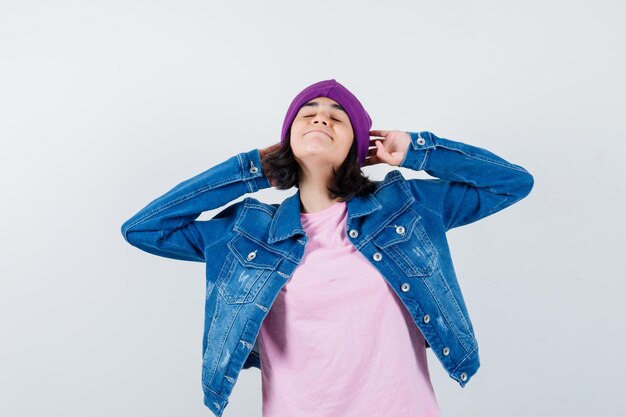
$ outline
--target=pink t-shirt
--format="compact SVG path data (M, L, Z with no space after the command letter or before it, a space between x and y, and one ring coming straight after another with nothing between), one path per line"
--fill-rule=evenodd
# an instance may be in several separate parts
M440 412L430 379L423 336L402 303L379 272L353 245L346 237L347 206L345 202L337 203L320 211L300 214L301 222L309 238L303 260L277 297L262 325L258 338L262 377L263 417L439 417Z

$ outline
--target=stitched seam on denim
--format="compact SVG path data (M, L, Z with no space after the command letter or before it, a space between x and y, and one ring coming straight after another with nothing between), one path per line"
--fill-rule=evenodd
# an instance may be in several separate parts
M239 304L236 299L228 294L225 287L229 286L228 285L228 278L231 277L234 270L239 262L236 255L230 251L224 263L216 280L215 285L217 288L219 293L227 304Z
M441 213L439 213L431 209L423 204L413 196L415 200L414 204L419 205L431 213L441 218ZM413 195L413 191L412 193L410 181L414 180L419 181L421 180L416 178L412 178L405 181L409 190L410 194Z
M235 352L238 349L239 343L242 339L239 338L243 332L250 324L253 321L248 317L245 321L243 326L241 330L237 335L237 347L235 348ZM224 372L224 378L228 375L227 373L231 366L233 358L232 353ZM236 313L233 317L237 318L240 314L240 309L244 308L245 304L241 304ZM229 387L227 392L232 393L233 387ZM232 329L232 324L236 321L234 320L231 321L231 326L228 333L230 333L230 329ZM244 364L245 362L245 356L244 358ZM222 387L223 385L223 379L222 381ZM236 370L233 371L236 372Z
M227 239L231 237L231 235L229 234L225 234L223 237L206 246L205 249L205 251L210 248L217 244L222 242Z
M529 173L525 169L514 165L510 163L494 160L481 155L477 155L459 148L452 146L444 144L438 144L435 146L442 148L450 150L454 150L459 152L474 159L490 163L524 173Z
M239 235L234 238L227 244L228 250L234 254L241 264L241 258L236 254L240 254L239 251L234 248L234 244L231 244L232 241L237 240L241 238L247 238L250 236L239 233L237 234ZM268 265L260 266L253 265L252 268L260 269L265 271L270 270L272 271L276 269L276 267L280 261L280 256L275 262ZM263 246L264 249L271 253L278 255L282 255L282 253L277 253L266 246L259 245L259 241L253 239L249 239L259 246Z
M415 199L414 195L412 193L409 185L406 179L399 170L393 170L398 174L394 174L398 177L399 184L404 193L408 196L408 200L410 200L414 201Z
M437 339L437 341L431 340L429 343L431 347L434 353L441 362L444 367L447 371L446 363L447 357L443 357L440 349L435 349L438 341L439 345L444 345L444 340L440 332L440 328L436 326L432 325L432 319L428 324L424 323L425 326L429 326L431 332ZM425 283L425 280L421 280L420 282ZM424 313L423 309L421 313ZM430 343L431 342L436 342L434 343Z
M180 249L184 256L185 255L189 255L189 251L188 250L189 248L170 242L166 242L167 244L168 245L172 247L172 249ZM204 260L204 251L202 251L202 255L200 258L203 262ZM193 252L194 258L198 258L197 254L194 250ZM159 249L166 252L170 252L165 248L161 248ZM180 253L178 252L172 252L173 254L180 255Z
M468 179L458 174L448 173L451 175L453 175L461 179L461 181L454 181L456 182L460 182L464 184L472 187L475 189L479 190L487 187L481 187L476 185ZM448 224L444 225L445 231L449 230L453 220L454 220L457 213L461 208L461 205L458 205L455 212L451 215ZM445 199L445 194L443 199L442 197L442 206L441 210L443 214ZM492 187L487 188L492 191L492 193L496 195L501 195L495 193ZM482 216L482 218L486 217L490 212ZM443 215L441 215L442 221L443 219ZM437 172L437 170L431 172Z
M253 176L251 176L247 178L249 181L245 181L248 191L248 193L252 193L256 191L255 188L256 183L255 182L255 177ZM246 177L242 177L245 179L246 179Z
M276 217L280 215L284 209L284 205L282 204L280 205L279 205L274 217L273 221L270 227L270 235L274 235L277 225L278 227L278 222L276 221ZM284 238L282 237L284 236L275 236L275 238L279 240Z
M284 256L284 260L285 259L297 264L301 259L300 260L293 255L289 252Z
M207 391L216 397L224 401L226 401L228 400L210 388L205 384L203 382L203 385L206 391Z
M130 230L131 228L157 214L174 206L184 202L192 198L209 190L214 189L222 185L232 183L241 177L238 176L233 176L219 182L206 185L198 189L164 205L158 207L147 213L142 217L138 219L127 227L126 231Z
M190 236L194 243L194 247L200 248L202 253L203 251L204 253L204 238L202 234L193 221L188 225L188 227ZM201 236L199 237L203 240L200 242L197 237L196 233Z
M463 347L465 350L469 349L465 345L462 338L459 334L455 327L451 324L452 322L449 316L446 312L446 309L442 307L440 300L435 296L435 292L430 284L427 279L422 280L428 289L431 294L432 299L434 299L440 311L447 321L449 326L454 334L457 340Z
M386 247L382 249L385 253L387 255L397 264L404 273L408 274L409 272L413 275L417 275L420 271L415 269L410 262L407 266L408 270L409 271L404 271L404 268L399 256L393 248L392 244L391 247Z
M240 221L238 221L233 228L234 232L241 236L245 236L246 237L258 245L264 248L264 249L277 255L285 255L285 253L279 250L277 250L266 244L261 240L259 240L254 236L249 233L243 228L239 227ZM244 203L244 208L241 214L241 220L245 217L245 214L249 209L255 207L249 204Z
M411 258L406 256L403 251L393 247L391 244L391 247L385 248L388 255L403 269L402 263L397 261L398 259L402 259L408 267L408 269L412 275L410 276L422 276L426 275L434 269L434 268L427 269L423 269L415 266L415 262ZM431 263L425 266L425 268L429 265L433 265L431 261Z
M205 246L204 250L206 253L206 250L210 248L219 243L220 243L229 238L232 237L231 234L227 233L221 238L216 240L209 244ZM235 223L236 225L239 221L243 211L238 213L235 219ZM210 221L214 219L212 219L207 220ZM237 204L239 203L235 203L233 204Z
M381 187L380 185L379 190L384 188L404 178L399 170L396 169L389 172L393 176L386 182L381 182Z
M418 171L423 169L424 165L425 165L426 161L427 160L432 149L426 149L426 151L424 157L420 166L418 169Z
M446 232L451 229L451 226L456 214L460 208L460 206L457 206L457 208L454 213L451 213L447 223L447 225L444 221L444 219L443 214L446 207L445 201L445 194L443 194L443 198L441 200L441 214L442 224Z
M272 216L274 213L266 207L264 206L262 202L260 202L260 204L255 202L255 199L248 197L247 196L245 203L244 203L246 207L260 210Z
M247 304L242 303L240 304L232 304L238 306L236 312L231 316L232 318L228 324L227 331L223 332L223 336L221 342L220 357L218 358L217 365L211 378L212 380L221 360L222 355L224 350L225 343L227 339L227 337L231 332L234 323L236 319L239 315L239 311ZM224 371L225 375L228 368L228 363ZM229 364L231 359L233 357L229 358Z
M373 204L375 208L368 211L355 211L348 213L347 221L346 222L346 226L348 226L353 218L359 217L363 215L371 213L378 209L382 208L382 206L378 200L374 197L373 193L371 193L367 196L369 201Z
M193 242L192 246L195 250L196 247L202 247L196 239L194 233L190 231L191 238ZM168 241L166 243L174 247L182 249L186 252L188 248ZM175 230L176 230L180 229L183 219L181 216L181 218L178 225L176 226ZM159 239L159 240L163 241L163 230L161 230L161 235ZM202 250L202 254L204 257L204 250ZM182 236L186 239L184 235Z
M386 247L410 240L414 228L416 223L420 219L417 217L413 217L409 224L405 228L405 232L403 235L396 233L393 238L386 241L385 246ZM384 227L386 228L390 227L397 228L397 221L399 216L388 223L395 222L392 225L388 224Z
M142 217L138 219L127 227L125 232L129 230L136 225L165 210L173 206L181 203L200 194L205 192L209 189L217 188L225 184L233 183L238 180L245 180L246 178L242 176L240 171L240 173L217 182L208 184L194 191L183 196L176 200L172 201L164 206L160 206L147 213ZM242 154L237 154L241 169L243 169Z
M439 178L445 181L451 182L462 182L466 184L470 185L476 188L485 188L487 187L482 187L475 184L474 182L467 178L457 173L453 172L446 172L444 173L450 176L453 176L461 180L450 180ZM442 172L441 170L436 169L434 170L429 170L434 173Z
M441 213L438 213L430 208L421 203L422 202L417 201L413 204L420 206L431 213L441 218Z
M246 168L241 153L238 153L237 156L239 162L240 168L240 172L244 172L242 171Z
M452 371L452 373L456 372L456 371L478 348L478 344L475 344L474 346L465 356L459 363Z
M441 272L441 279L447 289L448 294L449 293L454 305L455 305L458 314L461 318L465 324L466 331L471 334L471 332L469 328L469 325L461 309L457 299L449 285L449 284L443 272Z
M488 210L487 215L491 214L497 211L499 207L509 200L508 199L509 195L510 196L505 190L505 198L499 203L495 206L489 211ZM488 188L496 195L502 195L500 194L496 194L492 187Z
M210 381L214 378L216 372L219 365L219 357L218 360L215 362L215 366L211 369L205 368L203 368L208 370L210 375L208 376L207 380ZM220 339L218 339L218 344L221 348L217 351L221 354L223 351L224 344L228 333L222 333ZM214 313L216 316L219 312L219 298ZM207 341L207 351L209 347L208 343L208 339ZM207 333L207 340L209 335ZM204 363L203 362L203 367L204 367Z
M403 250L398 249L397 247L393 248L389 248L389 251L386 251L398 264L397 259L401 258L408 266L412 274L416 275L423 274L427 274L433 271L435 267L435 263L437 255L434 245L425 232L423 225L419 224L419 219L417 219L411 229L411 234L415 233L418 241L422 243L422 247L428 252L428 258L423 268L415 267L416 263L413 258L406 255ZM407 241L411 239L410 235ZM429 247L431 251L427 251Z
M252 235L241 229L237 229L236 233L247 238L252 241L256 244L260 246L264 249L272 253L277 255L284 256L285 254L284 252L278 251L274 249L270 246L266 245L264 241L258 240Z
M411 207L411 205L415 199L409 191L405 190L406 184L403 185L403 191L409 194L410 198L405 202L406 203L391 215L392 219L382 224L376 229L369 235L369 239L364 239L364 243L368 241L379 233L392 221L400 215L405 211ZM402 176L397 176L389 183L399 180Z

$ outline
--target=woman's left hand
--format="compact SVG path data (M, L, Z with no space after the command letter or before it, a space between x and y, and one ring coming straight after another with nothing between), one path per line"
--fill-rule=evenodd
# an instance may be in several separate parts
M370 136L376 136L383 137L382 141L380 138L370 139L370 146L375 146L375 148L369 150L364 165L371 165L381 163L386 163L393 166L399 166L403 160L411 141L411 137L407 132L398 130L370 130Z

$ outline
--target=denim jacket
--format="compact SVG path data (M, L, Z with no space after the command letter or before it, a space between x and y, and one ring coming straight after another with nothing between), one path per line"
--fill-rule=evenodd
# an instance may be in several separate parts
M237 154L181 183L154 200L122 224L121 232L128 243L148 253L174 259L206 263L206 293L202 356L202 384L205 404L217 417L221 416L241 370L260 366L257 338L261 325L279 292L291 277L304 254L307 238L299 219L300 207L299 190L279 204L268 204L250 196L229 205L207 220L196 220L202 212L221 207L243 195L271 187L262 170L259 149ZM439 137L428 131L408 132L412 141L400 166L418 171L423 170L435 179L405 179L399 170L391 170L369 195L355 197L347 201L347 237L381 274L400 299L448 375L464 387L479 367L479 350L473 327L456 277L446 237L447 230L471 223L502 210L528 195L534 184L533 176L523 167L511 163L483 148Z

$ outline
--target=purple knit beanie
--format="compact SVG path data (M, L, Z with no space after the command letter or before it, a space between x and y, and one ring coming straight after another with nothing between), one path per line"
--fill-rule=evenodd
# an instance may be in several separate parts
M359 166L363 166L369 149L370 137L369 133L372 126L372 121L369 115L360 102L349 90L334 79L330 79L317 82L307 87L299 93L293 100L290 105L284 120L281 133L281 142L284 142L290 130L293 120L303 104L313 99L321 96L330 98L343 106L349 117L352 126L357 147Z

